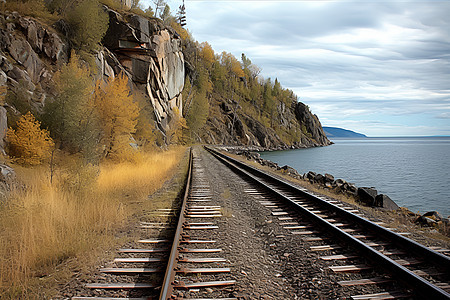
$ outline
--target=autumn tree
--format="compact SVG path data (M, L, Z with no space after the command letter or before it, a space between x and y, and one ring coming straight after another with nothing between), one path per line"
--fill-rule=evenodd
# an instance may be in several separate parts
M204 42L200 44L200 57L205 61L210 64L212 64L215 60L215 55L213 50L210 44L206 42Z
M188 31L181 26L176 20L175 18L171 18L169 25L174 29L181 38L183 42L184 43L187 39L191 38Z
M137 120L139 112L138 104L135 103L128 87L128 77L121 73L114 79L110 79L103 88L99 81L96 87L94 94L94 100L96 109L99 117L102 130L102 143L105 147L104 152L104 157L119 158L125 154L129 147L130 135L136 131Z
M152 105L147 99L143 93L135 93L135 102L138 104L139 110L136 127L136 131L134 137L140 146L145 147L154 144L156 140L156 132L154 114L154 110Z
M30 112L28 112L19 119L16 125L16 129L9 128L7 132L7 139L9 142L9 152L18 163L29 165L35 165L39 164L46 159L50 157L52 148L54 147L54 143L50 136L48 131L40 128L40 124Z
M239 61L230 53L228 53L224 51L221 55L221 63L225 66L226 66L230 73L230 74L234 74L237 78L242 77L245 75L242 69L242 67Z
M176 144L183 145L187 143L186 134L184 133L186 133L188 129L185 117L184 119L176 106L173 111L173 114L171 120L169 124L169 129L166 133L166 143L169 144Z
M191 97L192 99L185 108L186 112L186 123L189 129L191 135L196 135L201 128L205 125L207 118L209 114L209 103L208 98L213 90L213 86L211 82L209 74L206 68L200 65L197 69L197 76L193 83L193 89ZM186 91L190 87L190 83L188 79L185 84Z
M93 89L93 85L92 80L89 75L89 70L80 61L78 56L73 51L68 64L64 65L55 75L56 88L58 93L54 100L46 105L43 117L43 122L50 130L52 136L60 142L61 147L73 152L81 152L87 160L94 160L97 154L97 141L99 136L98 121L91 93Z
M205 125L209 112L209 102L205 92L200 92L193 97L192 103L189 111L186 117L186 123L190 131L194 134L198 133L199 130Z

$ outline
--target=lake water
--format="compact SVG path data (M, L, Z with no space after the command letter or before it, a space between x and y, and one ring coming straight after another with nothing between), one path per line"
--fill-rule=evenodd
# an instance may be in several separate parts
M333 139L334 145L326 147L270 152L262 152L260 157L276 162L281 166L288 165L294 168L300 173L311 171L322 174L327 173L331 174L336 178L341 178L360 186L376 187L379 193L386 194L400 206L406 207L413 211L423 213L427 211L435 210L445 217L450 215L450 137L430 137L428 138L375 138L353 139Z

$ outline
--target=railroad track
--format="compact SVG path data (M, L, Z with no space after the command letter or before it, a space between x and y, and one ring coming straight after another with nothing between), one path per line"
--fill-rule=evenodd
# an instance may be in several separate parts
M323 197L318 197L305 190L241 162L211 148L205 147L216 158L254 184L254 188L250 188L245 191L256 198L264 206L272 210L272 215L278 217L284 229L290 234L299 236L306 243L311 243L310 250L325 253L320 259L331 264L327 267L335 274L358 273L355 279L340 280L338 284L344 288L349 287L351 293L362 287L377 285L379 292L368 294L354 294L349 296L353 299L387 299L406 298L429 299L450 299L450 258L448 249L431 249L403 236L408 233L397 233L377 222L366 219L360 215L359 211ZM365 271L371 276L364 277ZM332 255L325 255L331 251ZM355 261L364 263L351 263Z
M214 203L210 187L207 182L199 155L191 150L190 154L188 175L184 194L180 207L154 210L151 215L152 220L148 222L143 222L138 226L152 236L137 241L134 247L118 250L121 256L115 259L113 263L114 267L101 269L103 282L89 283L85 287L91 291L89 296L76 296L72 300L126 300L175 299L179 298L201 300L202 290L207 289L207 295L214 295L215 299L232 300L237 298L227 298L222 296L222 292L229 293L225 288L233 286L236 282L228 278L231 262L220 256L222 249L215 247L214 232L220 229L215 220L222 217L222 208Z

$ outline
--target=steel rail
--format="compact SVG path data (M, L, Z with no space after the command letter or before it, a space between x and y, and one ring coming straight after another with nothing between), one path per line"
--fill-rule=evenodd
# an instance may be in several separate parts
M188 175L186 181L185 189L183 198L177 227L174 238L167 266L163 284L161 288L161 291L159 299L162 300L172 299L172 296L174 287L174 283L176 272L175 268L177 263L176 260L178 256L182 230L183 230L183 224L185 221L185 213L189 192L191 187L193 164L193 160L192 147L189 154L189 160Z
M226 155L208 147L204 148L234 170L250 178L260 185L274 193L294 207L303 214L305 214L319 224L335 234L340 239L350 244L379 266L389 270L392 273L396 275L396 279L411 287L422 296L429 299L450 299L450 294L429 282L393 260L349 234L317 215L308 210L292 200L269 185L261 181L261 177L271 182L295 192L321 205L350 219L355 223L364 227L384 237L393 243L403 248L406 248L417 255L432 261L440 267L447 270L450 270L450 258L425 247L418 243L393 232L368 220L347 211L312 194L302 190L295 186Z

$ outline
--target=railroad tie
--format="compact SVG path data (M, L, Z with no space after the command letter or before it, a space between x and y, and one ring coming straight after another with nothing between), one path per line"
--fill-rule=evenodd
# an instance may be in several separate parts
M358 272L366 270L372 269L372 267L365 265L346 265L342 266L329 266L328 268L332 270L333 272L338 273L349 273Z
M222 252L222 249L208 249L204 248L200 249L184 248L182 248L178 251L181 253L211 253Z
M123 263L145 263L160 262L165 261L164 259L160 258L151 258L147 257L143 258L136 258L133 257L129 258L116 258L115 257L114 262Z
M92 283L90 284L86 284L86 288L93 289L148 289L157 287L153 284L149 283Z
M311 246L310 249L312 251L321 251L334 250L341 249L341 247L337 245L322 245L320 246Z
M101 271L99 272L108 273L120 273L124 274L137 273L159 273L163 271L162 269L158 268L103 268L99 270Z
M195 273L199 274L221 273L227 273L231 272L231 269L229 268L178 268L180 269L176 270L177 273L190 274L195 274Z
M406 293L402 291L392 291L390 292L386 292L371 294L370 294L351 296L351 299L356 300L385 299L390 299L405 298L409 298L413 295Z
M120 249L116 252L123 253L157 253L166 252L170 249L165 248L147 249L143 249L138 248L134 249Z
M125 298L107 297L73 297L70 299L75 300L149 300L149 297L145 297L137 298L136 297L130 298Z
M183 289L187 290L197 288L215 287L219 287L228 286L236 284L236 280L229 280L227 281L216 281L204 282L186 283L182 281L178 282L174 284L174 288L179 289Z
M224 262L228 261L224 258L187 258L183 257L178 259L178 262L187 263L211 263Z
M324 256L318 257L321 259L326 261L337 260L344 260L351 259L359 257L355 255L332 255L330 256Z
M365 285L378 284L391 282L394 281L390 278L378 277L375 278L365 279L352 280L342 281L338 281L337 283L342 286L352 286Z

